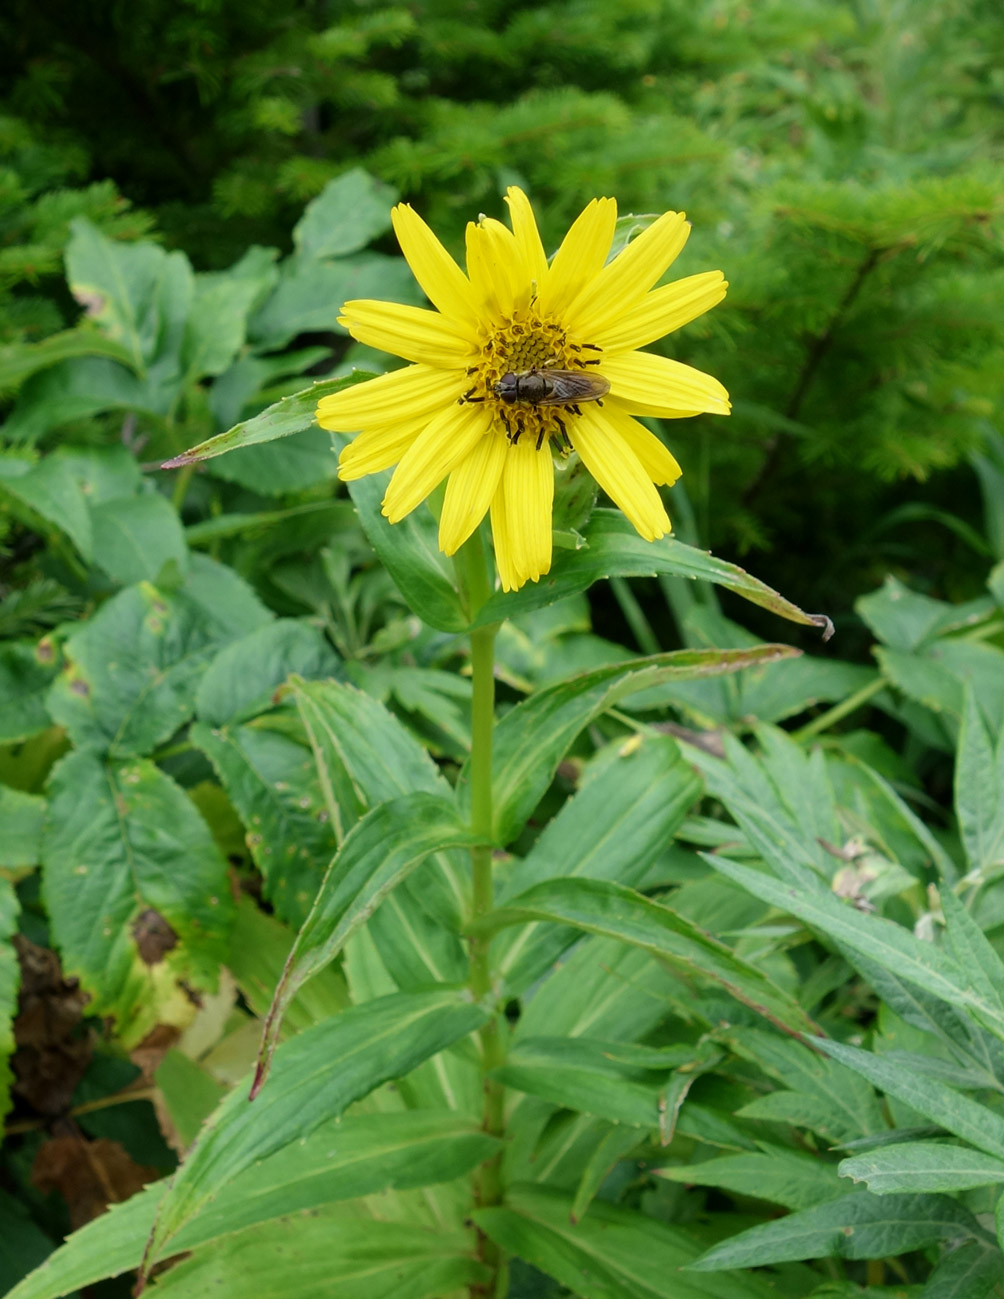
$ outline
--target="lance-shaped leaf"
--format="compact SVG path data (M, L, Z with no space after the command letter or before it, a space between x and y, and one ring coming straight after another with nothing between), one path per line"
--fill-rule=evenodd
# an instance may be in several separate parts
M205 441L164 463L161 468L176 468L199 463L241 448L268 442L291 435L314 425L316 405L319 399L376 376L362 371L354 371L351 375L340 378L317 381L311 387L281 399L253 418L239 423L230 429Z
M336 1202L389 1190L432 1185L461 1177L492 1154L498 1143L461 1115L431 1111L409 1111L405 1113L353 1114L323 1125L305 1140L296 1142L259 1163L252 1178L240 1178L221 1188L210 1206L180 1230L175 1244L178 1251L196 1249L237 1231ZM159 1181L71 1235L41 1266L18 1285L7 1299L52 1299L137 1267L168 1184Z
M917 938L909 931L890 920L860 912L822 887L810 891L773 879L763 872L747 868L720 856L701 854L705 861L762 900L795 916L831 937L850 953L860 952L863 957L890 970L951 1004L971 1008L999 1036L1004 1035L1004 1016L996 1005L988 1002L949 953Z
M583 1037L532 1037L518 1040L502 1066L492 1075L506 1086L547 1100L556 1105L636 1127L657 1129L660 1119L659 1096L667 1081L669 1071L635 1067L618 1059L605 1049L606 1043Z
M840 1180L836 1165L818 1156L765 1143L759 1151L730 1154L696 1163L676 1165L652 1170L660 1177L687 1185L719 1187L739 1196L749 1196L779 1204L788 1209L801 1209L845 1196L847 1188Z
M525 858L513 862L501 896L504 901L547 879L577 877L612 879L629 887L638 883L661 853L700 794L702 784L672 738L651 733L605 748L587 764L578 790L546 826ZM544 972L577 937L573 931L548 925L534 924L501 937L495 963L511 995L518 995ZM511 978L518 961L521 975L519 985Z
M752 1228L715 1246L692 1265L693 1270L712 1271L826 1257L869 1259L895 1256L947 1239L985 1235L968 1209L946 1196L875 1196L863 1191Z
M1004 868L1004 742L998 742L996 752L979 710L972 687L967 685L960 732L955 773L955 803L962 840L970 870L990 878Z
M182 1299L211 1295L224 1299L244 1299L251 1293L258 1299L315 1299L324 1294L342 1299L380 1299L398 1295L413 1299L433 1299L467 1292L467 1287L488 1282L493 1273L475 1258L476 1233L362 1218L357 1213L335 1207L228 1237L182 1261L158 1279L157 1293Z
M519 1184L508 1192L504 1206L476 1210L472 1216L480 1228L507 1252L530 1262L584 1299L696 1299L767 1299L776 1292L766 1281L755 1275L738 1275L712 1280L683 1272L698 1250L688 1233L636 1212L596 1201L585 1220L573 1224L574 1201L565 1193Z
M453 802L437 795L417 792L377 806L353 827L330 864L307 919L298 934L265 1022L257 1074L252 1095L256 1095L265 1081L287 1007L299 988L333 960L349 937L371 916L389 892L430 855L445 848L472 847L478 840L461 820Z
M949 1243L940 1261L928 1277L923 1290L924 1299L984 1299L992 1294L1000 1294L998 1287L1004 1280L1004 1258L999 1247L982 1239L968 1239L956 1247Z
M970 1099L939 1080L902 1067L900 1063L861 1049L829 1040L817 1039L815 1045L833 1058L864 1076L877 1088L902 1102L976 1148L1004 1161L1004 1120L987 1106Z
M793 998L774 985L758 968L669 908L615 882L569 878L547 881L532 888L492 912L472 928L477 932L490 931L528 920L540 920L572 926L586 932L611 937L666 959L675 967L717 983L737 999L791 1033L812 1032L812 1021Z
M602 712L632 694L664 681L717 675L798 655L799 651L782 645L767 644L738 650L682 650L621 662L583 673L541 690L508 712L495 727L492 758L492 781L494 801L494 839L504 845L516 836L547 789L562 758L580 731ZM465 764L460 777L461 798L469 798L469 764Z
M445 798L453 797L451 787L429 754L395 716L376 699L353 686L336 682L310 682L293 678L293 693L309 740L332 820L345 833L365 812L379 804L416 791L424 791ZM438 920L456 930L467 910L468 870L455 853L437 853L420 872L423 907Z
M832 624L826 615L808 614L741 568L669 537L651 543L641 538L620 511L596 509L585 532L585 544L581 549L557 551L551 571L537 583L528 583L517 592L494 595L480 611L474 626L488 625L588 589L597 579L615 577L668 575L712 582L727 588L746 599L793 622L821 628L827 640L832 633Z
M933 1141L915 1141L885 1146L877 1150L843 1160L839 1167L840 1176L865 1183L873 1194L941 1192L954 1192L992 1184L1004 1184L1004 1160L983 1154L970 1148Z
M403 1076L430 1057L479 1028L489 1018L484 1010L453 991L392 995L346 1011L297 1035L276 1051L269 1084L254 1103L248 1102L246 1082L236 1087L208 1121L165 1196L146 1252L146 1267L157 1261L179 1229L251 1165L313 1132L321 1123L339 1116L347 1106L386 1081Z

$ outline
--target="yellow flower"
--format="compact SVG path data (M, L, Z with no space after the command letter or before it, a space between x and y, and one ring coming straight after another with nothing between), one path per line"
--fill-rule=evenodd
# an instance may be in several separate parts
M655 484L672 484L682 472L672 454L634 416L678 417L730 411L727 392L717 380L687 365L638 349L687 323L719 302L728 288L720 271L705 272L653 289L686 242L690 228L683 213L665 213L608 262L617 216L616 201L606 198L590 201L548 264L528 198L515 186L506 194L513 229L485 216L466 227L466 276L422 219L405 203L393 209L393 225L404 256L436 311L380 301L348 301L339 320L357 340L411 361L410 365L320 400L316 418L325 429L359 434L340 454L340 477L349 481L397 465L384 498L383 513L394 524L411 512L447 478L438 539L445 554L454 554L490 510L497 566L503 589L512 590L550 570L554 452L576 451L588 470L646 540L664 536L671 527ZM585 394L559 403L569 382ZM554 380L552 370L578 372L573 380Z

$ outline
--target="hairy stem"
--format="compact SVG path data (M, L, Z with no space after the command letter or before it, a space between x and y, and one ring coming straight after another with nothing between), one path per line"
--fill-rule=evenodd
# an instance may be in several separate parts
M481 917L493 908L492 850L492 742L494 719L494 644L497 626L471 630L471 650L473 683L471 760L470 765L471 828L484 842L471 849L473 917ZM505 1061L505 1024L498 1010L480 1031L484 1095L483 1128L489 1134L502 1138L505 1128L505 1096L503 1087L489 1075ZM481 540L476 533L462 549L460 567L469 613L473 619L491 591ZM480 935L469 938L469 987L474 998L481 1003L493 997L494 977L490 960L490 936ZM493 1282L471 1286L471 1295L490 1295L502 1299L506 1290L504 1259L496 1244L479 1232L479 1258L494 1270ZM501 1152L481 1165L476 1175L475 1193L478 1206L496 1205L502 1200Z

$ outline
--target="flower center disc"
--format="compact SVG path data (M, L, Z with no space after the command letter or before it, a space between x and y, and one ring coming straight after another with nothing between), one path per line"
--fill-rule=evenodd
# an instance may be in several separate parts
M501 401L493 389L506 374L522 375L535 370L585 370L583 351L597 353L601 350L592 345L582 346L569 342L565 330L556 322L544 319L532 311L521 318L511 320L496 327L483 343L480 363L469 371L474 384L460 401L484 402L498 424L504 427L510 443L514 444L524 435L534 440L540 449L547 442L554 441L563 455L571 448L565 422L575 416L567 405L541 405L524 401L515 403Z

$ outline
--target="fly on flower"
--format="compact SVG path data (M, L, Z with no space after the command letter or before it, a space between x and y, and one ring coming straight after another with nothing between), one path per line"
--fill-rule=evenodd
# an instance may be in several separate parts
M672 454L635 416L672 418L730 411L727 392L715 378L684 364L639 349L701 315L724 297L727 286L720 271L705 272L653 289L684 246L690 229L682 213L665 213L607 263L618 215L614 199L594 199L573 224L549 265L528 199L516 186L506 194L513 229L485 216L466 227L466 275L409 205L398 205L391 214L402 252L436 311L377 301L346 302L340 321L357 340L404 358L412 364L320 400L316 417L323 428L358 434L340 455L340 477L351 480L397 465L384 498L383 513L393 523L403 519L446 479L438 541L445 554L454 554L490 511L497 566L503 589L512 590L550 570L554 472L552 454L572 450L645 539L656 540L671 529L656 485L673 483L682 472Z

